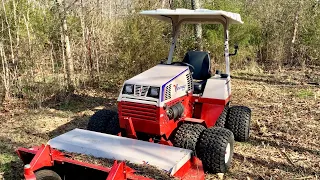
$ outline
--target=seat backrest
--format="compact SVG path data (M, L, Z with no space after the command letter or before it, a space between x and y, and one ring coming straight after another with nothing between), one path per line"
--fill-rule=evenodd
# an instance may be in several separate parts
M210 57L208 53L209 52L197 51L191 51L187 52L183 60L183 62L190 64L195 67L193 74L193 79L200 80L205 80L211 77L210 64Z

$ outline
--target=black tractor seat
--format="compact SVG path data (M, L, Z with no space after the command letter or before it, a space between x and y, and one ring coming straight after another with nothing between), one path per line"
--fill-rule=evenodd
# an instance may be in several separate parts
M194 88L194 93L197 94L203 93L207 80L208 79L211 77L210 62L210 57L208 53L209 52L199 51L190 51L188 52L187 52L182 62L188 63L194 67L194 71L192 75L194 82L193 80Z
M203 93L205 87L207 82L207 80L202 80L198 81L194 80L193 82L194 90L194 94L199 94Z

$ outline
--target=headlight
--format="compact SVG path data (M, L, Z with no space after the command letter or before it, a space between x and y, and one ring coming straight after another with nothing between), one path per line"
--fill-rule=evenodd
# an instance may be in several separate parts
M159 96L160 88L158 87L150 87L148 92L148 96L151 97L158 98Z
M134 92L133 93L134 85L129 84L125 84L127 85L124 85L123 92L123 94L133 94Z

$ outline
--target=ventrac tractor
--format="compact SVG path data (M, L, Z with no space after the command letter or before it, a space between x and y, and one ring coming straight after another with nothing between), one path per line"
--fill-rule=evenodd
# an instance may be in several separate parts
M173 10L160 9L156 10L141 11L141 14L172 23L173 31L173 38L167 61L159 64L125 81L122 86L117 101L118 111L104 109L96 112L89 120L87 130L81 129L75 129L52 139L45 145L29 149L23 148L18 148L18 154L25 164L25 179L31 179L35 178L42 179L50 178L55 180L66 179L149 179L141 175L137 175L135 170L126 166L125 161L140 164L148 164L167 172L172 176L182 179L204 179L204 172L223 173L228 170L233 155L234 141L247 141L249 137L251 111L248 107L240 106L230 106L231 96L231 85L229 56L237 54L237 45L233 54L229 53L229 25L243 23L239 14L217 10L199 9L195 10L179 9ZM183 59L173 62L173 56L181 24L206 23L210 24L221 23L224 28L224 54L226 67L224 72L218 70L212 73L210 55L203 51L188 51ZM115 160L114 165L110 168L83 162L68 158L67 152L77 153Z

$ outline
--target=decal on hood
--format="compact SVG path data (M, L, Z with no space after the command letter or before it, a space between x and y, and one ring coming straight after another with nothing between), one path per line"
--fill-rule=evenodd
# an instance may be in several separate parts
M183 91L186 89L186 85L182 85L180 87L179 84L175 84L177 85L173 85L175 90L175 92L180 91L180 90Z

